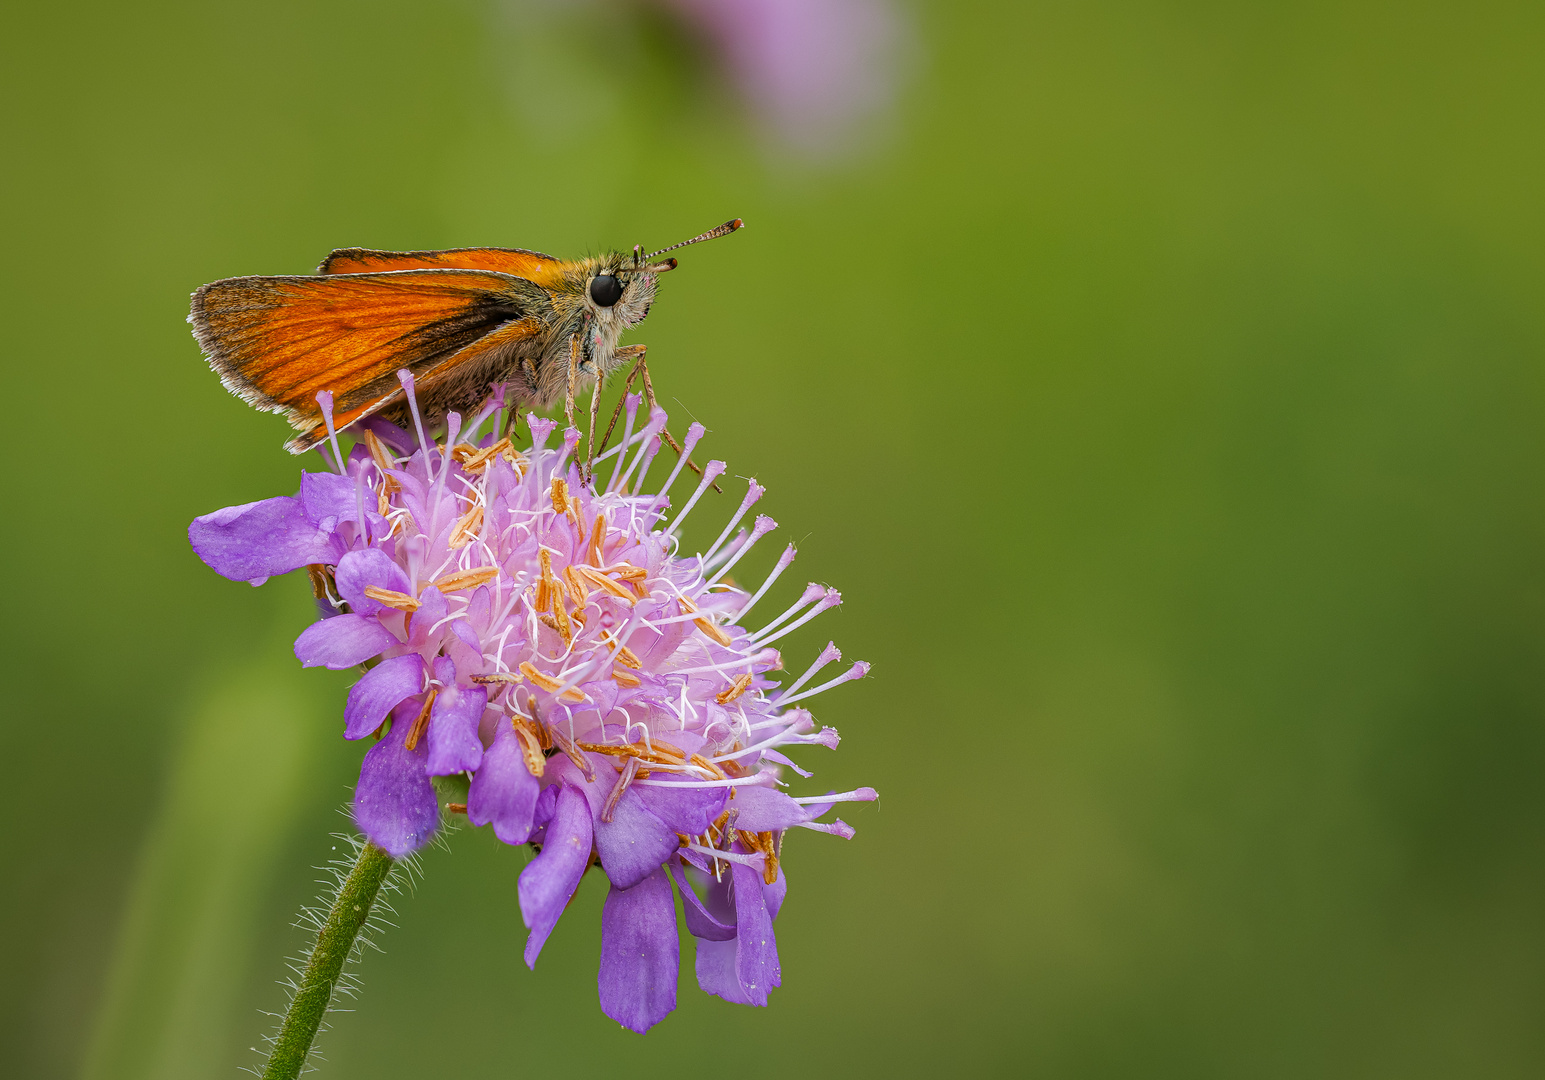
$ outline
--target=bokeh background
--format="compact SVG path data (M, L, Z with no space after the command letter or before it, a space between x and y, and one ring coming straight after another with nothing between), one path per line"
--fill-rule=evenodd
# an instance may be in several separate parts
M737 214L745 232L684 253L643 331L666 406L710 425L711 453L772 489L764 504L802 548L788 591L813 578L840 586L847 603L788 642L791 667L831 637L875 674L820 699L844 745L815 759L819 781L883 794L850 815L859 837L794 836L785 855L793 888L778 927L786 982L766 1011L727 1006L684 981L678 1013L643 1039L606 1021L594 1000L601 882L587 880L533 974L523 967L515 882L526 857L470 830L425 857L423 879L362 971L365 993L322 1040L327 1077L843 1076L1534 1077L1545 1071L1545 199L1545 8L1511 0L1229 4L1177 0L654 3L83 0L0 11L0 333L6 425L0 885L0 1075L45 1079L233 1077L284 998L275 983L302 938L289 924L331 853L360 752L339 737L347 675L298 670L288 643L311 617L306 582L290 577L256 590L214 576L186 547L192 516L296 488L281 423L231 399L204 366L183 322L190 290L224 275L307 272L331 247L527 246L560 254L674 241Z

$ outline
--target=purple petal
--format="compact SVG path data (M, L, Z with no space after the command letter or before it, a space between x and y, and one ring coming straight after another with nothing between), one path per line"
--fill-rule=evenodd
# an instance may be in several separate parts
M769 918L776 921L787 893L787 883L781 864L777 870L775 882L771 885L763 884L763 893L768 912Z
M736 972L740 985L750 1004L765 1006L770 991L781 984L781 972L778 960L775 937L763 890L762 872L756 867L733 863L731 867L737 922L736 955Z
M464 619L456 619L449 623L450 634L446 635L443 644L444 653L453 660L457 676L464 681L476 674L481 674L487 666L482 650L482 643L470 624Z
M330 530L322 530L307 520L299 500L292 497L280 497L222 509L195 519L189 527L189 541L198 556L215 571L229 579L261 584L266 578L288 572L311 563L331 563L337 555Z
M737 943L734 937L720 939L704 935L695 942L695 970L700 988L704 991L736 1004L752 1004L739 982L736 972ZM702 903L706 911L718 924L733 926L736 919L734 905L729 892L731 875L725 873L723 882L709 879Z
M540 785L527 768L519 739L508 722L501 721L492 744L483 754L481 763L471 782L467 805L468 820L478 826L492 823L495 835L503 842L513 845L524 844L530 836Z
M371 615L384 609L385 605L366 596L364 590L368 585L411 595L412 587L405 571L392 559L378 548L366 548L345 553L337 563L335 579L339 594L356 614Z
M484 750L478 736L478 727L487 704L487 690L482 687L464 688L454 682L454 666L448 658L438 656L434 663L435 678L446 683L438 692L432 706L427 735L429 754L427 767L430 775L445 775L477 769Z
M728 788L699 788L686 784L649 784L633 788L644 807L677 832L693 835L702 834L723 811L728 797Z
M723 883L710 881L704 900L705 906L721 922L728 921L728 911L732 903L737 933L733 941L698 940L697 945L696 970L700 988L733 1003L766 1006L770 990L782 983L767 899L769 888L777 895L776 887L763 886L761 871L755 867L732 863Z
M621 889L631 889L662 864L681 845L676 832L646 808L639 799L635 788L629 788L614 807L612 822L597 820L595 827L595 843L603 868L613 885Z
M299 498L308 519L314 523L321 523L330 517L335 521L356 521L358 517L359 496L354 478L329 472L325 473L303 473Z
M423 689L423 663L416 654L407 654L385 660L365 674L350 690L345 709L345 739L359 739L374 732L397 704Z
M530 931L524 954L528 967L534 968L537 957L577 886L589 862L592 836L590 811L583 794L566 785L559 792L553 820L549 823L542 851L521 873L518 886L519 902L523 920Z
M693 889L679 861L671 860L669 864L682 897L685 920L689 932L695 937L712 941L727 941L735 938L736 930L732 920L728 923L722 922L711 913Z
M771 788L749 785L738 788L731 806L738 810L736 827L749 832L777 831L786 830L811 819L812 815L805 808L788 796Z
M581 753L591 762L596 779L587 781L586 777L567 755L559 754L547 760L546 776L557 782L561 782L573 788L585 797L593 821L598 820L617 774L607 758L598 755Z
M430 645L430 632L447 617L447 603L442 593L435 587L431 585L422 590L418 598L420 602L420 608L413 612L409 624L409 645L416 651L423 650ZM433 632L437 640L445 628L443 625Z
M550 822L555 814L557 797L561 785L550 785L542 788L537 798L533 814L533 825L538 826L543 826Z
M601 1008L606 1015L628 1029L641 1034L666 1017L675 1007L679 959L679 945L671 887L663 870L658 868L631 889L610 888L604 905L598 987Z
M349 613L312 624L296 639L294 651L305 667L324 666L332 670L341 670L357 665L399 643L394 635L383 627L376 618Z
M439 812L434 790L425 770L425 753L421 745L416 751L408 751L395 731L367 752L362 763L354 804L354 821L370 840L395 857L401 857L427 843L438 825Z

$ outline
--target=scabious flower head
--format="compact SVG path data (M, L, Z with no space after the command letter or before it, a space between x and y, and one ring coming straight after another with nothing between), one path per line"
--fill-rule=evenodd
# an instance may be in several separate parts
M599 994L606 1015L641 1033L674 1009L679 955L672 879L680 892L702 989L732 1001L764 1006L780 975L772 923L785 896L782 836L797 826L850 838L842 820L818 821L838 802L876 798L871 788L801 798L782 792L784 768L808 777L784 752L809 743L835 749L837 733L816 725L803 701L869 670L863 662L810 686L841 653L830 643L799 678L783 687L771 677L784 666L775 643L841 600L838 592L812 583L790 608L751 631L742 624L795 555L791 544L754 593L733 584L729 573L775 523L764 515L742 524L764 491L754 481L714 543L698 556L680 552L679 529L726 466L710 460L684 506L667 521L670 492L705 431L692 424L682 454L657 489L645 482L660 451L667 416L655 409L638 431L640 398L629 395L622 443L596 463L606 482L582 483L573 428L550 448L555 423L528 415L529 448L499 437L497 399L467 426L453 413L442 444L376 419L345 461L332 440L338 471L303 474L299 494L223 509L193 521L189 539L202 560L226 577L260 584L269 576L308 566L322 616L296 639L295 653L305 666L368 669L350 691L344 711L344 737L375 740L363 757L354 803L355 822L371 841L398 857L426 844L441 823L435 776L466 780L465 803L448 805L509 844L540 849L519 877L519 906L530 933L524 956L532 966L587 868L598 861L611 886L603 910Z

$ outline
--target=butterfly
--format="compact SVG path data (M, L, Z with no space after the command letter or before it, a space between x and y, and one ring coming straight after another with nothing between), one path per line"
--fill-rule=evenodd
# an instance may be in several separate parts
M644 320L655 297L659 275L677 267L677 259L657 257L678 248L727 235L743 225L737 218L683 242L644 255L642 248L567 261L524 249L490 247L398 252L351 248L334 250L311 276L254 276L230 278L203 285L192 296L189 323L210 365L229 391L260 410L281 413L298 434L285 445L291 453L304 453L329 437L318 394L330 394L336 431L376 414L406 426L409 406L400 370L411 373L418 408L426 425L436 425L454 410L467 414L488 400L495 384L503 384L510 404L549 408L562 396L571 426L576 393L592 386L590 438L592 456L600 389L605 378L633 362L628 387L640 373L650 406L654 404L643 344L619 346L620 335Z

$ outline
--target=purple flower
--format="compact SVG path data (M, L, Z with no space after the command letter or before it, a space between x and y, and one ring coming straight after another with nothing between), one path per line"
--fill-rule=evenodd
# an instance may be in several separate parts
M764 491L754 481L714 543L702 555L684 556L677 533L725 464L711 460L681 510L666 520L670 492L705 431L696 423L662 485L645 491L667 418L657 409L638 430L640 398L629 395L622 443L596 463L606 483L582 484L572 428L558 447L547 447L555 423L528 415L532 444L524 453L496 434L502 413L493 402L463 431L455 413L443 444L373 419L338 473L304 474L299 494L222 510L193 521L189 541L202 559L223 576L253 583L307 565L324 616L298 636L294 652L305 666L366 667L344 707L344 737L374 740L361 765L353 812L361 832L396 857L428 843L441 822L434 777L464 777L467 803L446 805L511 845L530 843L540 852L519 876L519 907L530 933L525 957L532 966L587 868L598 861L611 885L603 912L599 995L606 1015L642 1033L673 1010L679 958L674 897L680 895L703 989L731 1001L763 1005L780 978L773 923L783 899L782 840L793 827L851 837L845 822L819 820L838 802L875 799L872 788L798 798L782 791L784 769L809 777L784 752L809 743L835 749L837 732L816 726L803 701L869 670L862 662L817 683L818 674L841 655L830 643L800 677L783 687L772 678L784 665L775 643L842 600L836 591L812 583L791 607L752 630L742 624L795 556L790 544L765 582L751 592L732 583L728 574L775 523L763 515L742 526Z
M657 0L708 39L746 100L785 144L807 151L826 151L841 147L866 120L889 103L896 86L903 34L902 17L888 0Z

